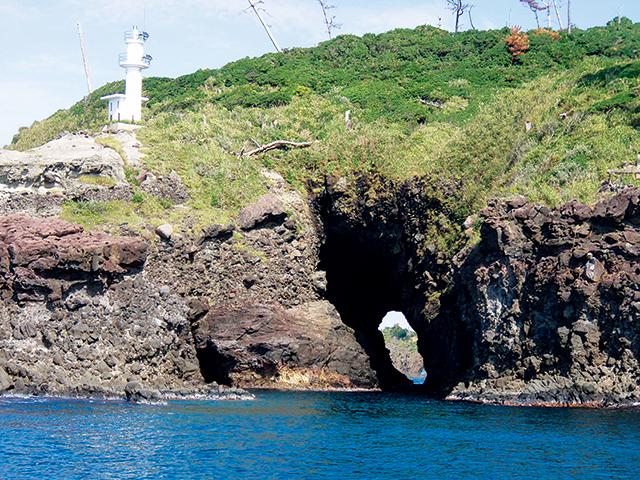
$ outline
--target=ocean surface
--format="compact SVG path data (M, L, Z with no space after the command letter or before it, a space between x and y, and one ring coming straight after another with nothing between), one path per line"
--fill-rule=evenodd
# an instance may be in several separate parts
M617 410L501 407L444 402L410 394L368 393L322 393L257 391L253 401L177 401L161 406L96 401L0 397L0 479L372 479L461 478L512 479L640 479L640 409Z

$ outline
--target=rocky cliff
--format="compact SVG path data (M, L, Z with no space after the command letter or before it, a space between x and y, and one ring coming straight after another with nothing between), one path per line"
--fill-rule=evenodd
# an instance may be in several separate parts
M29 182L5 183L5 212L20 213L0 218L0 391L142 397L226 394L222 387L329 388L407 388L412 384L393 366L378 326L388 310L402 311L418 335L418 346L428 374L423 390L452 399L516 404L603 405L633 404L640 401L639 368L640 338L637 326L640 309L640 189L631 189L607 196L593 207L573 201L555 210L532 204L522 197L494 201L481 213L480 242L452 255L465 238L465 222L457 215L459 181L414 178L398 184L373 173L348 178L331 176L308 187L314 193L305 198L274 172L263 171L269 191L227 223L210 225L193 234L175 232L171 225L143 226L140 234L123 224L107 233L85 232L81 226L50 218L33 219L21 213L49 217L67 199L132 194L128 184L95 185L88 189L60 178L50 185L44 177L52 166L38 156L24 160L46 166L28 170ZM161 180L143 172L138 180L148 193L181 202L189 198L176 172ZM31 200L48 208L34 209Z
M119 396L150 398L173 396L244 396L237 386L263 386L297 388L376 388L379 382L364 350L331 304L322 300L327 276L317 269L319 244L316 221L304 200L277 175L265 171L265 178L272 192L240 212L234 223L210 225L195 236L176 234L169 225L143 230L141 237L123 224L120 237L100 232L85 232L82 226L53 218L34 218L18 213L0 218L0 391L63 395ZM38 166L28 169L29 182L3 184L9 198L25 198L24 203L4 202L8 211L50 214L61 202L87 190L68 178L72 169L67 164L49 186L43 177L62 160L33 154L17 158L25 164L36 162ZM180 200L180 178L163 183L152 178L158 188L147 191ZM98 185L91 188L92 196L108 198L114 191L114 185ZM24 205L41 198L50 208L39 212ZM82 151L69 162L84 165ZM84 148L94 150L83 136ZM60 143L69 137L53 142L64 151ZM149 183L150 174L140 184Z
M452 388L448 398L528 404L607 405L634 404L640 401L638 357L640 350L640 189L628 189L602 200L593 207L573 201L555 209L529 203L522 197L494 201L483 212L482 239L475 248L462 252L456 259L453 284L446 307L426 330L426 334L445 327L458 331L457 350L467 350L456 358L432 342L429 365L445 390Z

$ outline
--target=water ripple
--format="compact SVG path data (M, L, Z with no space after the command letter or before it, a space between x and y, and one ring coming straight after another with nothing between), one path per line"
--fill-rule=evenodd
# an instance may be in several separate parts
M218 478L233 479L335 479L494 478L515 479L536 478L563 479L636 478L640 460L640 410L555 409L499 407L441 402L418 396L380 393L309 393L257 392L257 401L226 402L176 401L164 406L133 405L129 403L27 398L0 399L0 479L175 479Z

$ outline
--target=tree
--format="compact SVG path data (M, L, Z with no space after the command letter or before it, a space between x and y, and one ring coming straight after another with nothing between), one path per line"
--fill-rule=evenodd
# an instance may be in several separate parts
M536 0L520 0L520 2L525 4L528 5L531 10L534 13L536 20L538 30L540 27L539 19L538 15L538 11L548 9L548 5L547 5L543 7L538 4Z
M448 7L447 8L451 10L453 15L455 15L456 19L455 24L455 32L457 33L459 29L460 23L460 17L469 9L473 7L473 5L467 4L463 4L463 0L447 0Z
M571 23L571 0L568 0L567 9L567 17L568 26L567 31L570 35L571 33L572 26Z
M279 46L271 32L268 25L265 22L256 5L262 4L264 2L261 0L255 2L251 0L247 0L250 5L250 7L246 10L251 9L254 11L269 37L277 51L282 52Z
M514 59L520 55L524 54L528 50L530 46L529 38L527 34L521 31L521 26L515 26L511 28L511 34L504 38Z
M563 28L562 22L560 14L558 7L557 0L553 0L553 3L558 21L559 29L562 30Z
M328 10L336 7L328 4L327 0L317 0L320 5L322 9L324 18L324 22L327 28L327 32L331 40L332 36L332 30L341 28L342 24L336 23L335 20L336 16L329 17L327 13Z

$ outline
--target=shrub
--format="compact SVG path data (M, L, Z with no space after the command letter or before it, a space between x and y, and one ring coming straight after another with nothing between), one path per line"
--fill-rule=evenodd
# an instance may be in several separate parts
M529 49L530 45L528 34L521 32L521 26L513 26L510 31L510 35L509 35L503 39L507 43L509 50L514 58L525 53Z

